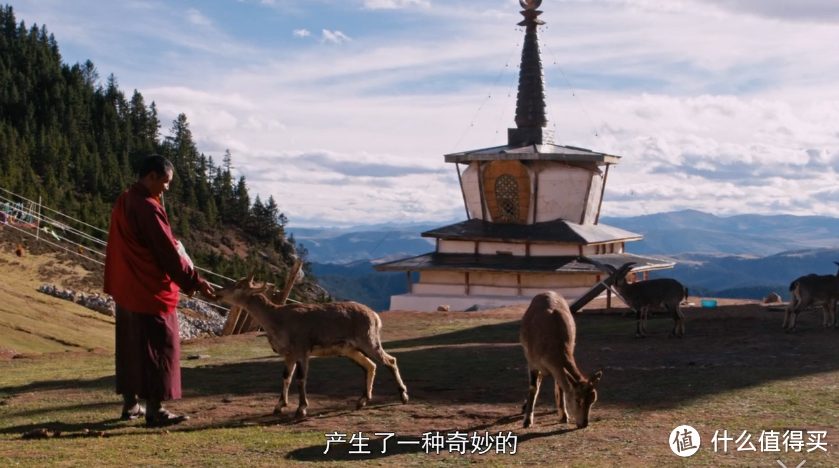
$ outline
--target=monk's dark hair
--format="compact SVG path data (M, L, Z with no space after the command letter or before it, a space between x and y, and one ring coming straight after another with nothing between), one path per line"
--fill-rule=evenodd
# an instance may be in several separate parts
M170 161L162 155L156 154L152 154L145 159L140 167L139 178L143 178L152 172L155 172L158 176L162 176L169 172L174 172L174 167Z

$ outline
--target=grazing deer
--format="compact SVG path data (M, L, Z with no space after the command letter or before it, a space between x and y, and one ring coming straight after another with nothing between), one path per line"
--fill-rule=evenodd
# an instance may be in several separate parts
M783 328L786 332L795 332L795 324L798 313L808 306L822 306L824 313L824 319L823 324L824 328L839 327L835 315L836 304L839 299L839 272L835 275L821 275L811 274L798 278L790 284L790 302L785 312ZM839 266L839 262L834 263Z
M587 428L591 408L597 399L596 389L603 374L599 371L589 378L584 377L575 363L574 354L576 334L576 326L567 303L562 296L554 292L546 292L535 296L522 319L520 339L527 360L530 386L528 397L522 410L525 415L523 427L528 428L533 424L534 409L543 377L551 374L555 383L555 398L562 424L568 422L567 404L578 428Z
M366 374L366 390L357 403L357 409L364 407L371 398L376 365L371 359L376 359L390 369L400 390L400 396L403 403L408 403L407 389L402 380L394 357L386 353L382 347L380 336L382 324L378 314L364 305L353 302L322 304L295 304L279 306L270 302L263 293L270 287L254 285L252 275L215 292L218 301L244 308L263 328L274 351L285 358L286 369L284 374L282 395L273 412L279 415L284 407L288 407L288 389L296 367L299 398L299 404L296 414L298 418L305 417L307 408L306 387L310 356L347 356L362 367Z
M684 325L685 317L681 309L681 304L689 295L688 289L675 279L663 278L634 283L627 283L626 276L635 262L623 264L618 270L610 265L604 265L615 277L615 289L630 308L635 311L637 324L636 333L636 338L645 337L647 333L646 324L648 315L651 310L664 310L671 313L675 323L674 328L669 337L682 337L684 333Z

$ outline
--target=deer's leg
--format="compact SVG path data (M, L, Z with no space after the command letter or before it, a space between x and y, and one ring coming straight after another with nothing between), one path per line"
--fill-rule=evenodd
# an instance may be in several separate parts
M788 306L785 311L784 326L784 330L787 332L794 332L795 323L795 319L800 305L800 299L797 290L791 290L790 293L790 301Z
M555 397L558 411L560 418L560 423L568 423L568 416L566 410L566 406L565 397L562 389L557 380L555 378Z
M642 333L642 317L643 309L641 308L635 308L636 314L636 333L635 337L637 338L641 338L645 336L646 335Z
M666 305L666 309L671 315L674 321L674 327L669 336L667 337L672 338L678 336L679 330L679 317L677 311L672 309L670 305Z
M829 308L827 304L826 303L822 305L823 315L823 328L826 328L825 329L829 327L828 323L829 312Z
M676 304L673 312L674 318L676 321L676 327L675 331L677 337L681 338L684 334L685 317L683 312L682 312L679 304Z
M800 304L798 304L795 309L792 310L790 316L790 321L788 329L791 333L795 333L796 331L795 326L796 328L796 320L799 312L800 306Z
M524 429L532 426L533 422L534 407L537 399L543 376L538 370L530 370L529 377L530 382L528 398L525 405Z
M369 346L363 347L360 350L369 358L373 358L384 364L391 371L400 390L400 397L403 404L407 404L409 400L407 389L401 377L397 364L396 358L385 352L381 345L380 341Z
M372 398L372 390L374 378L376 370L376 365L359 351L354 349L348 352L346 355L358 364L365 370L366 378L366 383L365 392L362 397L358 400L356 409L362 409Z
M274 410L274 414L277 415L281 414L283 408L289 407L288 400L288 392L292 377L296 367L296 362L294 356L288 353L285 358L285 368L283 376L283 385L281 397Z
M297 383L299 395L299 405L296 414L296 418L302 418L306 416L307 412L308 402L306 394L306 380L308 376L309 362L310 357L308 353L302 356L297 362Z

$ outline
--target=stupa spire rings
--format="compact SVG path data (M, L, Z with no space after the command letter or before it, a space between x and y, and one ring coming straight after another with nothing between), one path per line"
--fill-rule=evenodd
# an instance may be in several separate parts
M524 20L517 25L526 27L528 32L535 32L537 26L545 24L545 23L537 17L543 13L537 9L542 5L542 0L518 0L523 9L520 13L524 16Z
M539 8L541 6L542 0L519 0L519 2L522 8L526 10L535 10Z
M519 0L520 5L525 9L521 13L525 19L518 25L526 27L521 59L515 121L518 129L528 128L533 129L546 128L548 123L546 106L545 82L538 37L538 26L546 24L538 18L542 13L538 8L541 4L542 0ZM551 137L545 138L543 131L538 134L519 135L509 140L511 144L515 142L537 142L541 144L551 139Z

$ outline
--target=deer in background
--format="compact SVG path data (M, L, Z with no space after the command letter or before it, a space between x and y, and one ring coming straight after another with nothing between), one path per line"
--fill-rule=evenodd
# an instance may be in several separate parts
M310 357L347 356L366 370L366 390L357 403L357 409L364 407L371 398L376 365L371 359L376 359L390 369L400 390L400 397L403 403L408 403L408 394L399 372L395 358L386 353L382 347L380 335L382 324L378 314L364 305L352 302L321 304L293 304L281 306L271 303L264 294L270 288L264 284L259 286L253 283L253 274L215 292L218 301L243 308L256 320L266 333L273 350L285 358L286 368L283 377L282 395L273 412L279 415L284 407L288 407L288 389L296 367L299 402L296 418L306 417L308 405L306 389Z
M795 322L800 311L809 306L822 306L824 313L824 319L823 324L824 328L839 327L836 321L835 314L836 304L839 299L839 272L835 275L821 275L811 274L798 278L790 284L790 302L785 312L783 328L786 332L795 332ZM839 262L834 262L838 267Z
M634 283L627 283L626 276L636 263L632 262L623 265L617 269L610 265L603 265L615 278L614 286L617 292L626 303L629 308L635 311L637 324L636 333L637 338L645 337L647 333L646 328L647 317L651 310L664 310L671 313L675 323L674 328L669 337L682 337L684 333L684 325L685 317L681 309L681 304L689 295L688 289L675 279L666 278L656 279Z
M546 292L535 296L522 319L520 338L528 364L529 385L529 394L522 410L525 415L523 427L528 428L533 424L534 409L543 377L549 375L553 376L556 404L562 423L568 422L567 404L578 428L587 428L591 408L597 399L597 388L603 373L599 371L589 378L584 377L575 362L574 353L576 334L576 325L567 303L562 296L554 292Z

